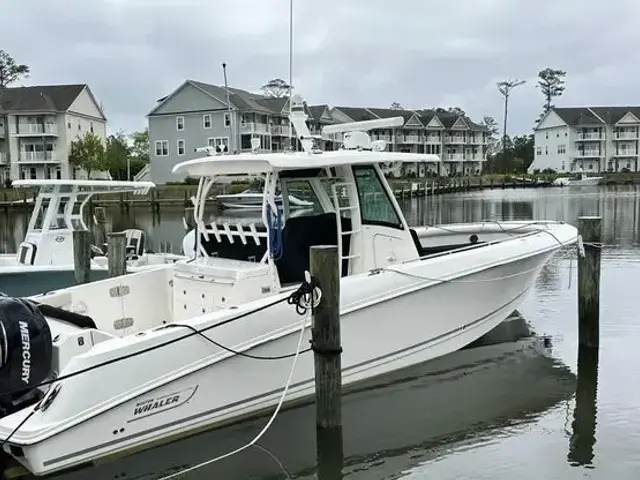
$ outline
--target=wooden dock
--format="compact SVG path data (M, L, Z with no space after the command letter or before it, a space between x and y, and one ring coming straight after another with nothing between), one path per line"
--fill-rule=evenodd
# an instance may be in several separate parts
M553 183L548 181L516 180L506 181L503 179L499 181L495 181L491 179L487 181L480 178L455 178L451 179L439 179L428 181L422 181L406 182L401 184L399 189L397 185L394 189L394 193L396 197L401 198L418 197L461 192L466 192L489 189L543 188L554 187Z
M488 180L481 177L456 178L420 179L413 181L395 182L391 180L395 196L399 198L418 197L460 192L465 192L488 189L540 188L553 186L551 182L527 180ZM147 195L135 195L128 193L96 195L90 200L88 206L90 211L95 207L120 207L126 209L134 207L149 207L158 212L161 207L177 207L186 208L191 206L191 196L196 194L197 186L177 190L152 189ZM0 210L5 212L30 210L33 206L38 192L27 190L21 190L10 194L5 191L0 196ZM214 197L216 193L212 192L211 199L206 203L215 204Z

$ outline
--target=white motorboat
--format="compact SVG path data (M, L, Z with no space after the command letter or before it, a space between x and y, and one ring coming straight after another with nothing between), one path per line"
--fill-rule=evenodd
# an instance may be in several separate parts
M55 288L72 285L74 281L73 231L88 228L84 220L84 209L91 197L96 194L131 192L135 194L145 194L156 185L151 182L138 182L101 180L44 179L14 180L13 186L17 188L39 188L38 194L33 207L26 233L15 254L0 254L0 292L22 296ZM178 260L186 257L169 253L150 253L146 247L146 234L140 229L126 229L125 233L127 242L127 269L132 272ZM106 278L108 267L106 245L92 245L91 273L92 279Z
M583 171L579 171L574 177L559 177L554 180L553 184L559 186L592 186L599 185L600 181L605 177L599 176L590 176L586 175Z
M220 194L215 197L220 202L223 207L230 209L246 210L261 211L265 192L248 189L238 194ZM303 200L289 193L288 197L289 208L293 209L313 207L313 203L308 201ZM274 196L274 202L276 206L282 208L283 201L282 194Z
M315 245L337 245L341 261L340 302L343 384L347 386L457 351L493 329L520 305L547 261L560 249L577 241L577 228L562 222L493 222L418 228L409 227L380 166L405 162L439 161L438 156L384 151L384 141L370 142L366 128L392 128L404 122L401 117L370 122L325 127L325 134L343 130L345 150L321 152L313 146L301 101L294 96L290 118L303 147L303 152L208 155L176 165L173 172L200 178L194 213L197 231L187 233L184 246L192 258L148 270L37 295L28 299L0 298L0 344L2 348L0 378L0 438L5 450L35 475L48 474L111 455L130 453L162 441L266 412L286 398L287 403L307 398L314 392L314 359L310 353L301 353L301 342L310 339L310 309L298 297L309 266L309 248ZM261 224L205 223L205 202L218 174L265 174ZM291 217L287 194L290 186L306 187L315 200L314 214ZM278 182L285 198L282 211L273 204Z

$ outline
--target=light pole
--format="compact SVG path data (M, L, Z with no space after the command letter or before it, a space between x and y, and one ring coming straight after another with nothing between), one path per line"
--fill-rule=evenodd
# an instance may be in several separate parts
M503 135L502 147L503 153L503 157L506 151L507 129L508 105L508 101L510 93L513 89L526 83L526 80L519 80L512 79L508 80L505 80L497 83L497 87L500 92L504 97L504 112Z

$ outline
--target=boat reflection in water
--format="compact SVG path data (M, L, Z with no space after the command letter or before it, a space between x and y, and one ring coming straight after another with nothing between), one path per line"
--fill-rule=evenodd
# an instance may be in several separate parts
M547 339L530 335L522 317L512 317L473 346L437 359L349 389L343 398L344 475L351 479L368 479L387 478L428 459L446 453L446 446L458 441L488 436L505 426L535 421L538 416L560 402L570 399L575 391L576 378L569 368L553 358ZM241 479L314 478L316 468L315 409L313 404L304 404L283 411L259 443L239 454L186 474L181 479L198 478ZM184 439L130 456L57 476L60 480L157 479L236 449L252 440L268 420L261 418Z

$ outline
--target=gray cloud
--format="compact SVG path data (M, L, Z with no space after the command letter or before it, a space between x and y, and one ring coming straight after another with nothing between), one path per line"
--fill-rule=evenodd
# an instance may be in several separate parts
M441 3L430 0L323 0L294 0L294 84L307 101L346 105L387 106L395 100L407 107L460 106L476 119L488 114L502 120L502 100L494 83L509 76L527 79L528 83L512 95L509 133L529 132L542 106L542 94L535 88L537 71L547 66L568 70L567 90L557 105L606 104L630 104L637 98L635 82L640 68L635 61L634 47L639 44L640 33L635 24L640 12L638 0L537 0L459 0ZM26 83L87 82L104 104L112 130L142 128L156 99L170 92L186 78L222 84L221 62L226 61L231 85L255 91L267 80L274 77L288 78L288 0L4 0L2 14L10 19L0 31L0 47L31 66L32 76Z

